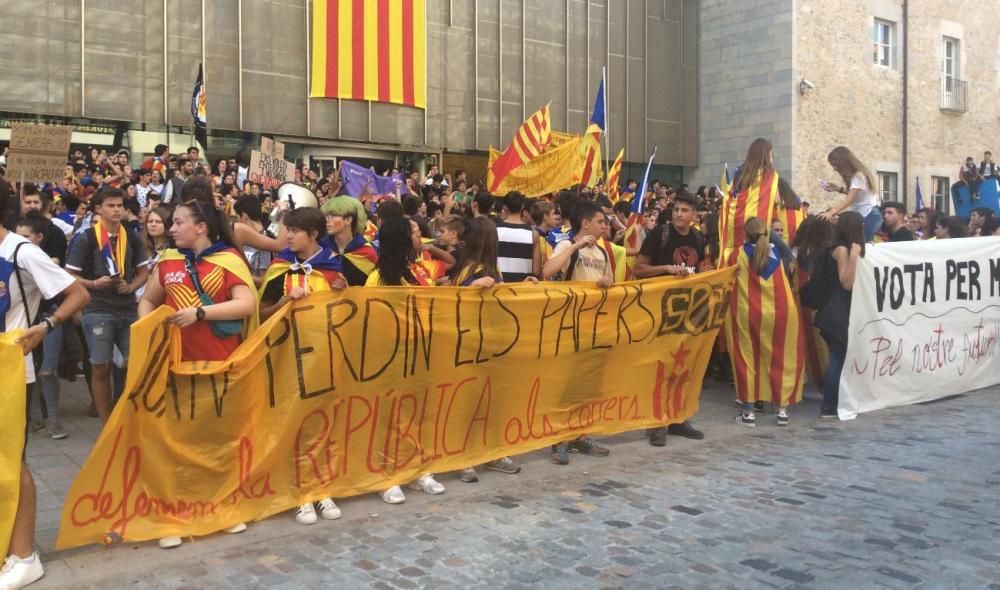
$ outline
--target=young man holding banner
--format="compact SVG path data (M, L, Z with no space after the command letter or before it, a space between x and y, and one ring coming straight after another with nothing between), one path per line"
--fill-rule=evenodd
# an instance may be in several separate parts
M635 276L640 279L661 276L674 275L683 276L697 272L704 257L704 240L701 234L691 226L696 216L697 200L691 193L685 190L679 190L675 195L672 210L672 220L651 230L642 244L636 261ZM704 434L692 426L687 420L678 424L672 424L667 427L652 428L648 432L650 444L654 446L665 446L667 434L682 436L694 439L704 439Z
M37 246L4 228L5 217L12 198L8 185L0 178L0 333L23 329L15 342L23 348L26 383L30 387L35 378L31 351L39 346L46 335L63 322L69 319L90 300L87 291ZM19 489L0 489L0 500L15 499L16 510L11 523L8 512L0 511L0 555L7 556L0 572L0 589L17 590L41 578L45 574L39 557L33 549L36 505L35 485L24 459L27 432L25 428L19 477ZM33 322L44 299L53 299L61 294L65 296L61 304L47 317ZM0 457L0 466L16 465L16 458ZM22 413L11 417L18 423L26 417ZM0 482L9 481L8 474L0 473ZM6 454L11 448L0 446L0 453Z
M615 281L609 257L606 251L597 244L607 229L607 223L603 210L593 202L583 200L574 208L571 219L571 233L569 238L558 242L550 259L545 262L542 273L545 280L554 280L595 282L600 289L610 287ZM559 443L552 446L551 457L552 462L558 465L568 465L570 451L593 456L602 457L610 455L609 449L596 444L590 437L582 436L574 440Z

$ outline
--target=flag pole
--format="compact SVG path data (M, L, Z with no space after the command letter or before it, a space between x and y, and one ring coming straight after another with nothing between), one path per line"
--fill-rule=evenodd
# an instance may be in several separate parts
M602 66L602 82L604 102L604 119L605 127L604 131L605 151L605 157L602 161L602 173L604 174L605 182L605 190L608 190L607 184L608 176L604 166L605 163L610 155L609 146L608 131L610 126L609 123L610 115L608 109L608 86L606 80L606 66Z

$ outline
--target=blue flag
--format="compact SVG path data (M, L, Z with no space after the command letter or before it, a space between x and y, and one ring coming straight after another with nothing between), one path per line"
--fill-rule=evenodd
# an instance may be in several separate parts
M597 125L601 128L602 132L606 130L605 105L605 83L603 73L595 101L590 122Z
M402 174L398 173L391 176L381 176L376 174L370 169L343 159L340 163L340 175L342 183L342 191L355 198L359 198L366 193L371 194L379 194L394 193L399 185L402 195L409 192Z
M644 210L648 183L652 165L655 159L657 147L655 145L650 157L638 191L633 197L632 206L632 214L641 215Z
M924 208L921 190L920 188L919 177L917 177L915 186L916 202L916 212Z

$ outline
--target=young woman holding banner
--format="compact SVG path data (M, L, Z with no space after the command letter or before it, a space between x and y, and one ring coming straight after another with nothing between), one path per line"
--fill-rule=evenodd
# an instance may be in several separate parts
M315 208L298 208L287 213L284 218L285 234L288 248L277 254L266 271L260 296L260 317L263 322L289 301L299 300L312 293L347 288L347 283L342 272L342 258L330 249L319 244L319 239L326 235L327 221L322 212ZM320 516L327 521L341 518L342 512L331 497L324 497L318 503ZM307 525L317 523L317 510L311 501L297 507L295 518L298 523Z
M376 268L368 277L366 283L367 287L434 286L433 278L417 260L418 254L412 237L414 222L406 218L395 218L382 224L379 230L380 254ZM418 489L429 494L440 494L445 492L445 487L429 473L425 473L410 485L411 489ZM405 495L398 484L380 493L380 497L388 504L398 504L405 501Z
M738 394L743 410L736 418L738 424L755 427L754 403L768 400L778 407L777 424L782 427L789 423L788 406L801 400L803 386L804 344L799 326L798 307L776 247L770 243L767 229L757 217L749 217L743 227L745 243L731 254L726 266L737 266L739 270L734 291L730 299L730 313L725 329Z
M201 361L224 360L238 347L246 333L256 325L256 292L252 275L243 258L227 238L229 225L213 207L195 199L177 207L173 214L173 224L170 231L177 248L164 251L147 285L139 307L139 317L144 317L164 304L176 310L169 320L181 329L182 361ZM160 548L178 547L183 542L178 535L160 539ZM241 523L224 530L230 534L246 531L246 525Z
M504 280L498 266L498 234L496 225L487 217L480 217L472 220L466 225L462 235L464 243L462 260L453 271L450 281L451 286L491 288ZM505 456L484 465L487 470L510 474L518 474L522 469L510 458ZM467 467L459 473L459 480L470 484L478 481L478 476L474 467Z

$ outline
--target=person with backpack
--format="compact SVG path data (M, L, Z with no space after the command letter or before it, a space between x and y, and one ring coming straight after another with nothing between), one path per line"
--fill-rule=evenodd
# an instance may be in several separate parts
M5 225L10 203L16 199L5 181L0 177L0 286L0 333L18 330L25 330L16 341L25 352L26 396L35 381L34 365L32 351L40 345L48 334L68 320L89 302L90 297L85 288L38 247L22 236L7 230ZM36 510L36 490L34 480L22 454L19 495L8 552L0 572L0 588L17 590L40 579L44 574L44 569L34 547L34 534ZM45 317L38 314L44 300L52 300L62 296L61 304ZM14 494L12 490L0 490L0 495ZM27 445L27 420L24 439Z
M598 241L604 234L607 228L607 222L603 210L592 201L580 201L573 209L571 220L571 237L559 241L555 247L552 257L547 260L542 269L543 279L550 280L593 282L600 288L610 287L615 281L610 258L606 250L598 245ZM568 465L570 451L597 457L604 457L610 455L610 450L595 443L590 437L582 436L574 440L562 442L552 446L551 453L551 461L558 465Z
M98 192L92 200L95 216L94 224L72 241L65 268L81 280L94 296L83 314L82 325L89 352L92 371L91 382L95 405L102 424L107 422L112 409L111 368L114 349L118 348L127 365L130 343L130 327L137 319L138 304L134 292L145 284L149 274L146 248L140 237L123 225L125 193L120 189L108 188Z
M695 219L698 203L696 197L688 191L682 189L675 194L672 209L672 219L648 232L637 257L634 275L639 279L670 275L685 276L698 272L705 255L705 242L703 234L691 227ZM689 420L679 423L647 430L651 446L665 446L667 434L699 440L704 438L704 433L694 428Z

